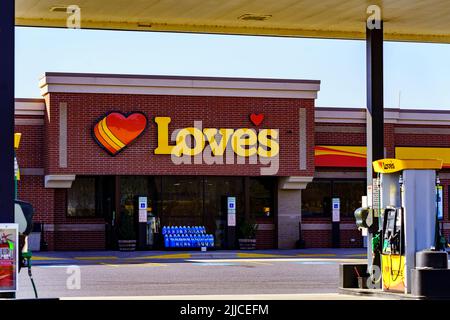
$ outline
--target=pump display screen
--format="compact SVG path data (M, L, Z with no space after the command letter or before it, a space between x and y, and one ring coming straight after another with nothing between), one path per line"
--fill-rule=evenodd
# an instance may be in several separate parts
M383 245L383 254L402 254L403 249L404 247L403 243L402 228L402 213L401 208L397 208L393 209L387 209L384 216Z
M396 216L396 212L392 210L393 211L389 211L386 218L387 218L386 225L386 232L388 232L393 233L395 230Z

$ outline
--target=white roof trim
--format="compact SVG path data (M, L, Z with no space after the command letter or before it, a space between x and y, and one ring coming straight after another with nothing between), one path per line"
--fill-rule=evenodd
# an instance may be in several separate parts
M437 110L421 110L399 109L386 109L384 113L385 123L421 125L450 125L450 112L440 112ZM353 110L346 108L324 108L316 107L315 112L315 123L341 123L345 124L354 123L366 123L366 110L357 108Z
M312 176L291 176L287 177L280 177L279 180L279 189L285 190L294 189L298 190L305 189L308 183L312 182L313 178Z
M308 81L291 81L269 80L259 81L256 79L237 79L235 80L215 78L193 78L191 79L184 77L177 78L173 77L156 77L154 78L141 76L131 77L126 77L103 75L91 75L87 76L83 75L78 76L61 74L61 75L50 74L45 76L40 80L39 85L42 96L52 92L67 93L91 93L124 94L165 95L204 96L225 96L248 97L294 98L317 99L317 93L320 89L320 83Z
M330 110L330 108L317 108L316 106L315 113L315 122L328 123L366 123L366 112L360 109L356 109L352 111L343 110L339 108L335 108L335 110Z
M15 115L37 116L44 116L45 112L45 104L44 100L40 101L38 100L20 100L20 99L15 101Z
M45 188L71 188L72 183L75 179L77 175L70 175L67 174L63 175L45 175L44 180L44 184Z

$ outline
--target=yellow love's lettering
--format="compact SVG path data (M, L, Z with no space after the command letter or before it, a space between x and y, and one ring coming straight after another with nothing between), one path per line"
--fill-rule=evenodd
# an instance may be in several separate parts
M168 155L172 154L179 157L184 155L193 156L199 155L204 150L206 143L208 143L214 156L223 156L231 138L231 146L234 153L241 157L250 157L256 155L267 158L276 157L279 153L280 147L278 141L279 131L275 129L262 129L258 132L253 129L243 128L234 130L223 128L219 129L213 128L206 128L202 130L195 127L190 127L181 129L177 132L175 145L169 145L169 125L171 121L171 117L155 117L155 123L157 124L158 142L157 148L154 151L155 154L164 154Z
M279 152L279 144L277 140L278 138L278 130L270 129L262 129L261 131L260 129L258 136L258 140L260 145L258 147L258 155L262 157L268 157L268 158L277 156ZM264 148L261 146L264 146L268 148Z
M203 132L197 128L193 127L189 127L191 128L186 128L182 129L177 133L176 142L176 146L172 149L172 154L178 156L186 155L193 156L200 154L203 150L205 146L205 141ZM193 137L193 141L194 147L187 145L187 139L188 135Z
M154 151L155 154L171 154L174 147L169 145L169 133L168 126L171 121L171 117L155 117L155 121L157 125L158 139L158 145L156 149Z
M234 151L238 156L245 157L249 157L254 155L258 152L255 146L257 143L257 136L255 131L251 129L237 129L234 133L232 137L232 147Z
M216 156L222 156L224 153L228 144L228 142L234 131L233 129L222 129L218 130L214 128L205 128L203 131L208 142L211 148L212 154ZM217 142L216 137L218 133L221 135L220 143Z

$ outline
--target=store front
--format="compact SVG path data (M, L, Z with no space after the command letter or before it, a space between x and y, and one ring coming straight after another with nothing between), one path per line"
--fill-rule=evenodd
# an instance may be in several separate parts
M362 235L357 233L353 234L351 238L345 233L349 231L347 226L352 226L355 220L354 215L355 208L360 208L362 205L362 197L366 195L367 191L366 186L366 180L358 179L319 179L312 180L302 193L302 221L306 228L306 238L307 240L305 246L310 247L347 247L352 246L357 247L361 247L363 243L363 239ZM333 216L333 199L338 199L339 203L339 222ZM307 225L321 224L329 227L325 230L308 231ZM315 234L314 237L311 233Z
M259 225L256 235L257 249L291 248L363 247L363 235L356 227L352 212L362 205L362 196L366 194L366 109L336 108L316 108L314 104L320 85L318 81L292 80L78 74L47 73L39 83L43 99L16 99L15 131L23 134L17 155L21 176L18 190L20 198L33 204L36 210L35 221L44 225L42 238L49 250L91 250L116 249L126 221L131 221L134 235L148 249L162 249L161 229L165 226L204 226L207 233L213 235L213 246L218 249L237 248L240 226L254 221ZM436 158L445 160L439 175L442 187L442 227L446 236L450 236L449 206L450 174L450 113L445 111L385 109L385 157L404 159ZM146 223L153 232L153 238L141 235Z
M141 249L163 249L166 245L161 235L162 228L173 226L203 226L207 234L213 235L215 249L237 249L241 226L250 223L258 224L256 235L257 248L294 248L298 240L301 215L301 191L313 179L314 169L313 136L314 102L321 83L317 81L302 80L250 79L48 73L39 81L44 103L39 111L16 120L16 130L23 133L22 154L17 155L26 174L20 186L24 198L33 203L37 210L37 220L44 224L45 236L50 250L117 249L119 239L136 238ZM27 110L37 108L38 102L24 101ZM124 225L133 225L133 230L124 231ZM152 231L143 235L145 227ZM42 154L33 160L32 154Z
M147 201L147 207L157 220L156 232L150 240L152 249L164 249L161 234L161 226L205 226L208 231L214 235L216 249L226 249L227 215L224 199L231 196L236 198L236 216L238 222L249 216L262 224L274 225L276 210L275 206L276 180L272 177L252 177L186 176L77 176L67 194L67 216L73 218L104 218L106 225L106 249L116 249L119 230L123 216L130 215L134 222L138 220L138 209L136 205L139 197L145 197ZM264 245L271 246L275 245L272 241Z

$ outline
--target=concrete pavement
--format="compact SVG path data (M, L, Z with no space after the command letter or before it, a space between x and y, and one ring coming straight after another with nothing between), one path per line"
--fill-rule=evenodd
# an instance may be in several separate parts
M33 272L39 296L43 298L83 298L96 299L100 298L117 299L123 298L132 299L165 299L169 297L175 299L202 299L208 296L220 299L361 299L360 297L340 295L338 291L339 264L343 262L364 262L365 249L339 249L315 250L300 250L229 251L147 252L117 252L113 251L93 252L43 252L35 254ZM26 269L19 274L19 287L18 298L33 298L33 293Z
M290 250L256 250L252 251L236 250L211 250L206 252L196 251L137 251L131 252L109 251L93 251L71 252L37 252L33 253L33 265L65 265L70 264L85 265L103 263L136 263L149 261L154 262L164 262L168 263L179 262L190 260L214 259L218 260L229 259L290 259L309 258L332 259L362 259L366 258L366 249L359 248L357 249L312 249Z
M247 294L235 295L177 295L155 296L111 296L89 297L64 297L60 300L202 300L200 301L209 300L222 300L226 301L237 300L253 301L276 300L385 300L387 299L351 295L339 294L328 294L255 294L251 295Z

